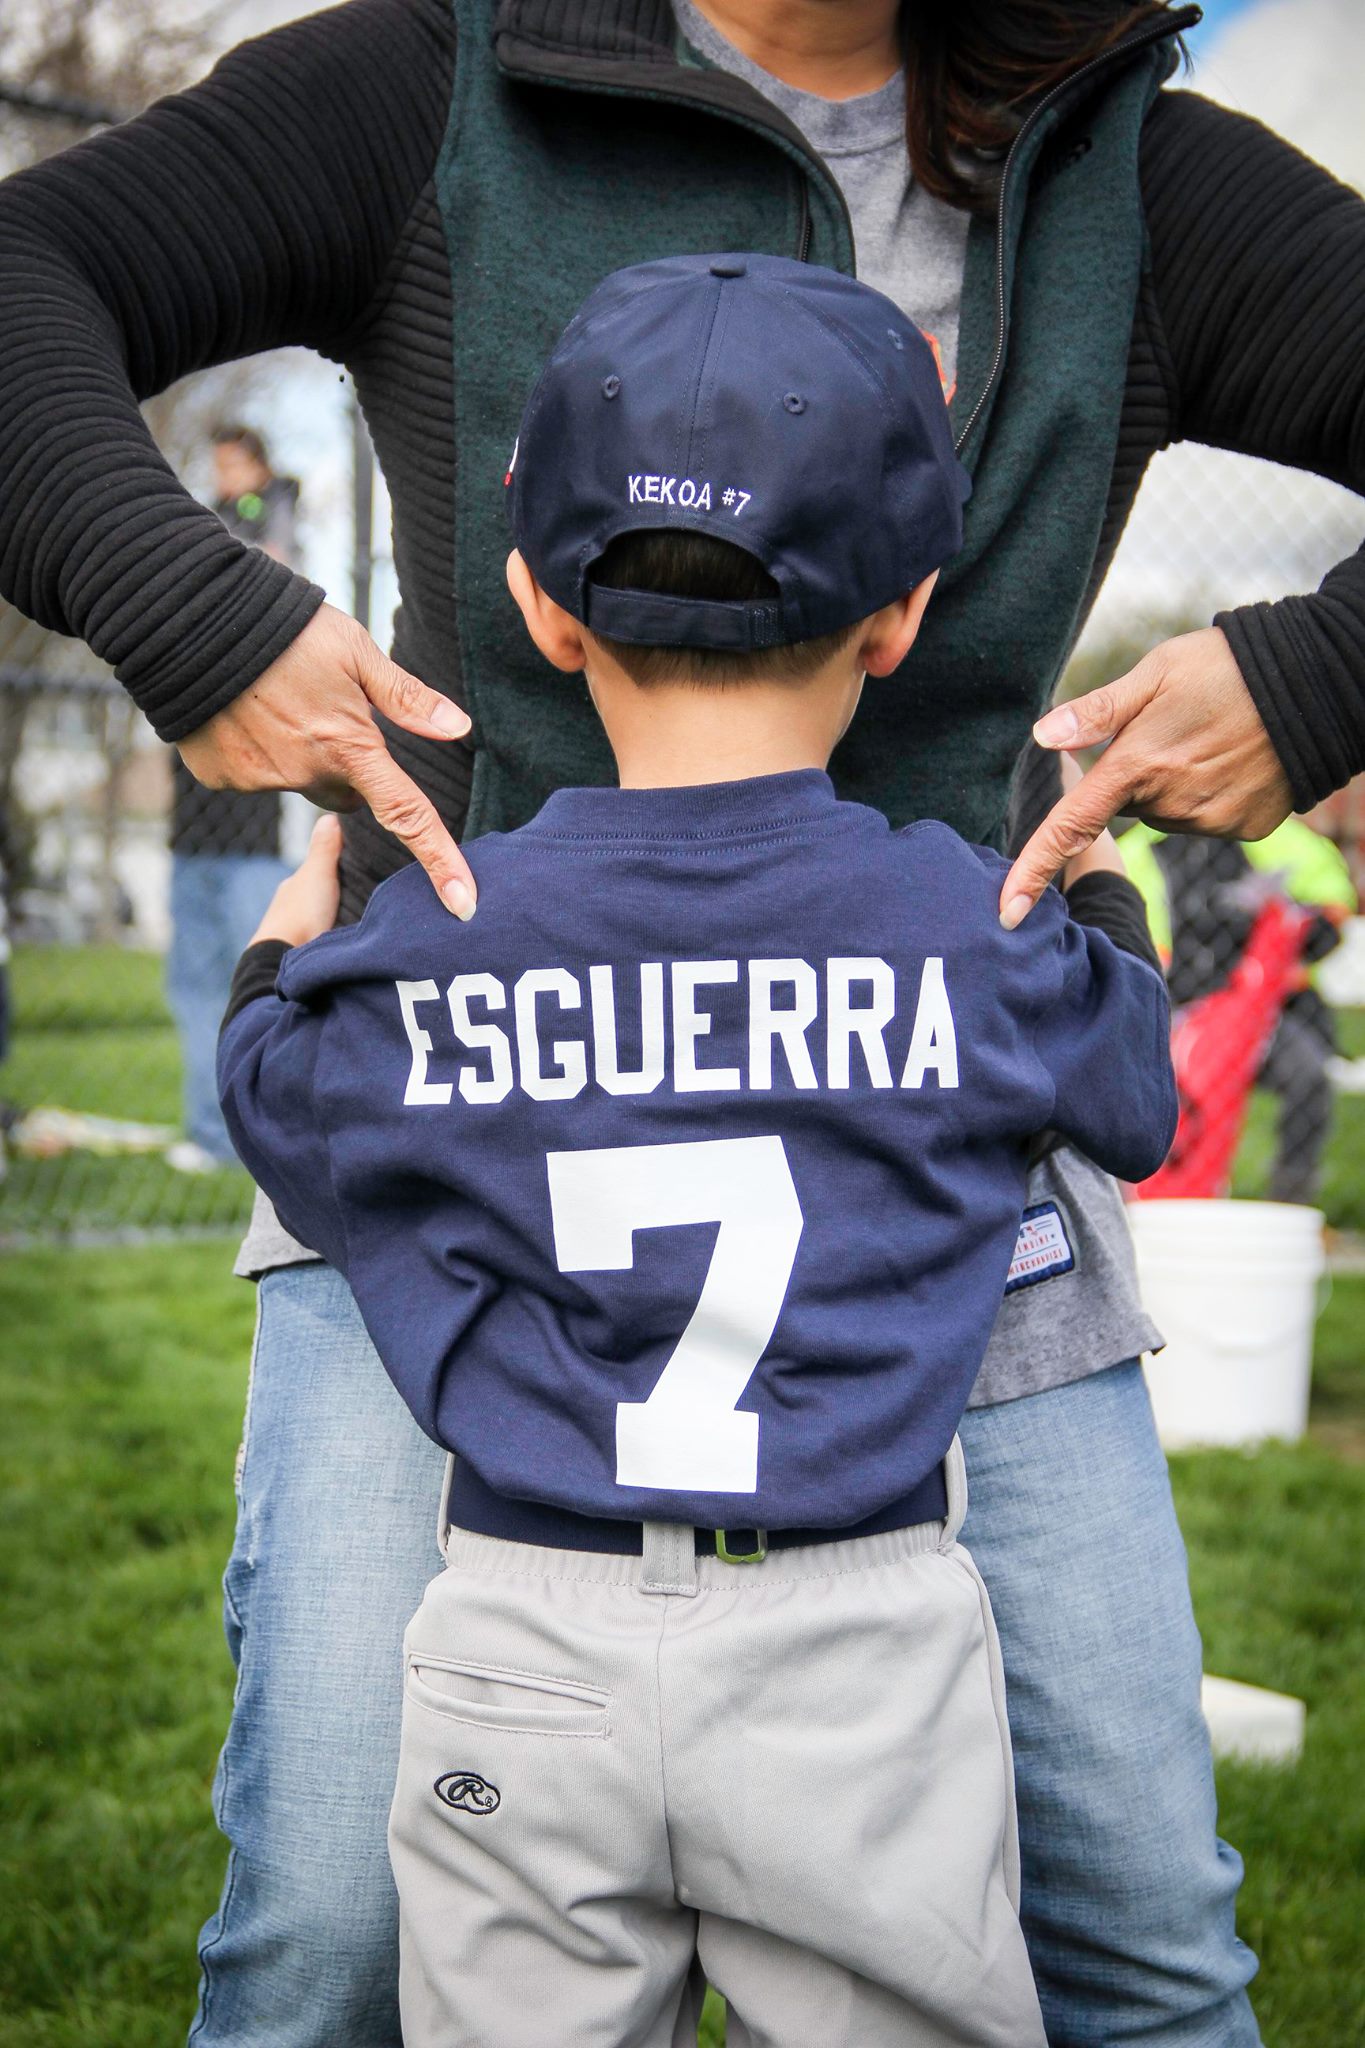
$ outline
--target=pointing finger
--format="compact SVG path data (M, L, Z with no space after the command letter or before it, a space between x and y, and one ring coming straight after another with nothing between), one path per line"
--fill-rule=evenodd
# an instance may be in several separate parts
M1014 929L1033 908L1056 873L1071 859L1094 841L1121 808L1129 793L1129 784L1120 767L1111 766L1107 755L1058 801L1021 851L1005 880L1000 899L1000 923L1007 929Z
M376 734L376 743L355 763L351 780L368 803L378 823L400 840L427 872L444 906L465 922L474 915L477 891L468 865L428 799L395 762Z

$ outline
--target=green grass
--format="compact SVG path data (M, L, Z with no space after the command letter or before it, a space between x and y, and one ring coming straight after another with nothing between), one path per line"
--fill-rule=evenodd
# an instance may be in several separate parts
M1365 1232L1365 1096L1339 1096L1335 1102L1332 1132L1325 1159L1319 1202L1330 1225L1339 1230ZM1280 1105L1275 1098L1259 1093L1253 1097L1234 1176L1233 1192L1244 1197L1265 1194L1274 1148L1274 1128ZM1357 1009L1338 1012L1338 1035L1342 1052L1349 1057L1365 1056L1365 1011Z
M0 1696L0 2041L8 2048L157 2048L182 2041L192 2006L194 1937L216 1894L222 1858L207 1799L230 1696L230 1669L220 1633L218 1580L231 1527L233 1457L240 1421L253 1308L251 1289L228 1278L228 1243L113 1253L38 1252L9 1257L0 1273L0 1326L8 1333L0 1362L6 1423L0 1443L0 1589L4 1651Z
M231 1671L220 1633L218 1577L231 1535L231 1480L250 1339L252 1291L229 1277L230 1241L161 1249L22 1252L0 1266L0 1403L0 1644L0 2048L180 2048L194 2001L194 1935L216 1900L224 1850L209 1813L209 1784L231 1697ZM1365 1280L1339 1280L1318 1332L1313 1430L1303 1446L1180 1456L1173 1468L1210 1669L1305 1696L1310 1708L1305 1759L1292 1773L1226 1765L1219 1774L1223 1830L1248 1858L1240 1921L1264 1963L1254 1994L1270 2048L1340 2048L1365 2036L1365 1806L1359 1761L1365 1749L1365 1615L1353 1597L1365 1529ZM722 2023L713 2005L701 2041L719 2048Z
M1252 1996L1268 2048L1342 2048L1365 2037L1365 1781L1365 1604L1361 1602L1359 1561L1365 1530L1365 1279L1338 1279L1316 1331L1310 1438L1300 1446L1272 1445L1252 1454L1229 1451L1184 1454L1171 1459L1175 1496L1189 1551L1207 1670L1302 1697L1309 1708L1304 1760L1292 1772L1225 1762L1219 1769L1220 1828L1246 1860L1247 1876L1239 1902L1239 1929L1262 1960Z
M16 948L12 978L14 1024L11 1054L0 1073L0 1096L26 1108L52 1106L179 1129L182 1069L176 1033L164 996L164 962L159 955L105 946ZM226 1226L246 1219L253 1198L249 1178L236 1168L198 1177L177 1173L157 1153L109 1156L76 1150L50 1159L11 1158L0 1192L0 1234L141 1228Z

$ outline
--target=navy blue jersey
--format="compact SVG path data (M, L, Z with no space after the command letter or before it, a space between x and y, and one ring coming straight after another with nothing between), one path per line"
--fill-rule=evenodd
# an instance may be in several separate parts
M560 791L528 827L471 844L480 908L469 925L450 919L416 867L379 887L361 923L287 954L275 993L251 1001L224 1027L219 1076L233 1142L290 1229L345 1273L383 1361L421 1425L499 1493L602 1516L772 1528L848 1526L907 1494L945 1455L985 1351L1021 1222L1029 1139L1054 1127L1116 1175L1143 1178L1161 1164L1176 1123L1165 988L1153 969L1072 920L1055 890L1010 934L997 921L1004 862L933 822L894 832L877 812L837 801L825 775L805 772L695 789Z

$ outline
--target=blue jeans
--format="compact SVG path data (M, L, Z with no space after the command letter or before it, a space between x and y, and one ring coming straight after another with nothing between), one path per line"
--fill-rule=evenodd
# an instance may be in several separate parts
M283 861L267 855L202 854L173 856L171 879L171 939L167 960L167 993L179 1030L184 1080L184 1119L187 1136L217 1160L235 1164L235 1156L219 1106L216 1079L217 1039L236 963L288 869Z
M233 1718L214 1789L217 1819L232 1844L222 1902L201 1936L202 1994L190 2041L212 2048L399 2048L395 1900L384 1836L398 1750L402 1628L440 1564L434 1536L443 1457L417 1430L380 1367L343 1281L327 1267L277 1271L262 1283L235 1544L225 1580L227 1631L239 1672ZM990 1587L1001 1637L1016 1758L1024 1870L1023 1916L1052 2047L1253 2048L1259 2038L1244 1989L1256 1965L1232 1925L1240 1860L1216 1838L1210 1753L1198 1703L1200 1652L1166 1474L1139 1367L1126 1364L1072 1386L967 1415L961 1428L972 1498L964 1534Z

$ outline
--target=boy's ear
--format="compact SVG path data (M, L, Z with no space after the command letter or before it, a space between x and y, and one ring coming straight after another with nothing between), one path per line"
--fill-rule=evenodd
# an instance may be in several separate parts
M870 619L858 655L858 663L866 673L879 677L891 674L907 656L918 634L926 606L938 579L939 571L935 570L909 593L885 607Z
M538 650L557 668L566 673L580 672L585 666L586 647L582 631L577 621L542 589L518 550L514 549L508 557L506 571L508 587L521 612L527 629Z

